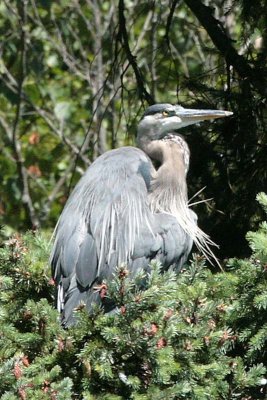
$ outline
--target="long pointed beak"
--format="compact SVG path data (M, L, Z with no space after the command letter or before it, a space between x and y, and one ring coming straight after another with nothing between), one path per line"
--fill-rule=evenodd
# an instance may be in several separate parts
M233 113L229 111L219 110L206 110L190 109L186 109L181 107L177 107L176 114L184 123L188 124L197 123L198 121L209 120L226 117L232 115Z

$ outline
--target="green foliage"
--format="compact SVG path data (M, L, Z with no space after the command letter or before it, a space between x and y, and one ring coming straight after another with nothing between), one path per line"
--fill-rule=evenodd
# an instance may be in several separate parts
M28 234L23 237L17 235L8 240L1 248L0 287L0 399L115 399L153 400L168 399L264 399L266 383L267 276L266 267L267 248L262 248L259 244L266 233L264 222L258 231L248 234L252 252L251 258L245 260L233 259L227 263L226 271L214 274L206 267L203 259L195 256L188 268L183 269L178 276L171 270L162 274L159 263L155 261L151 263L151 271L147 277L141 272L133 280L125 267L118 268L113 280L105 283L107 287L107 295L116 305L116 311L109 314L104 314L97 306L90 317L82 307L76 311L78 320L77 325L66 330L60 326L57 311L53 308L54 285L47 265L48 247L46 239L38 234ZM261 195L258 199L266 209L267 196Z

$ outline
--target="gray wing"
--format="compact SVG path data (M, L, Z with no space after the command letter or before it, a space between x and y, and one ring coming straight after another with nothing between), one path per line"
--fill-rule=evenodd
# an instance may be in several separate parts
M73 191L65 206L56 228L54 245L51 256L52 273L58 286L58 308L62 313L62 320L65 325L73 324L73 309L83 302L90 311L92 303L101 303L101 298L94 288L110 278L114 272L116 266L126 263L133 274L141 268L147 268L150 260L157 257L166 269L174 263L178 269L184 263L192 246L192 241L179 225L173 216L165 214L152 214L148 202L148 194L153 166L150 160L141 150L131 147L125 147L109 151L101 156L90 166ZM192 211L192 219L196 215Z

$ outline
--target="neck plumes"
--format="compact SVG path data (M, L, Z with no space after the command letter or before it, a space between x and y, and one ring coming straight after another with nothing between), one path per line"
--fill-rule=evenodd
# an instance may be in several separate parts
M146 145L144 151L154 160L160 163L160 167L153 172L149 196L150 205L152 212L164 212L169 213L176 217L180 215L182 210L187 206L186 168L184 162L184 158L183 149L177 144L166 138L166 140L159 140L153 141Z

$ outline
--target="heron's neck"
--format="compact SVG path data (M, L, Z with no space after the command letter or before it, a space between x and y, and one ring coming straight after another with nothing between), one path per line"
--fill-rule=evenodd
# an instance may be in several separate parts
M171 143L159 140L148 143L143 148L143 149L151 159L160 162L160 167L154 171L151 185L150 200L152 207L154 211L165 211L174 214L183 207L187 207L187 196L186 173L182 149L174 143Z

